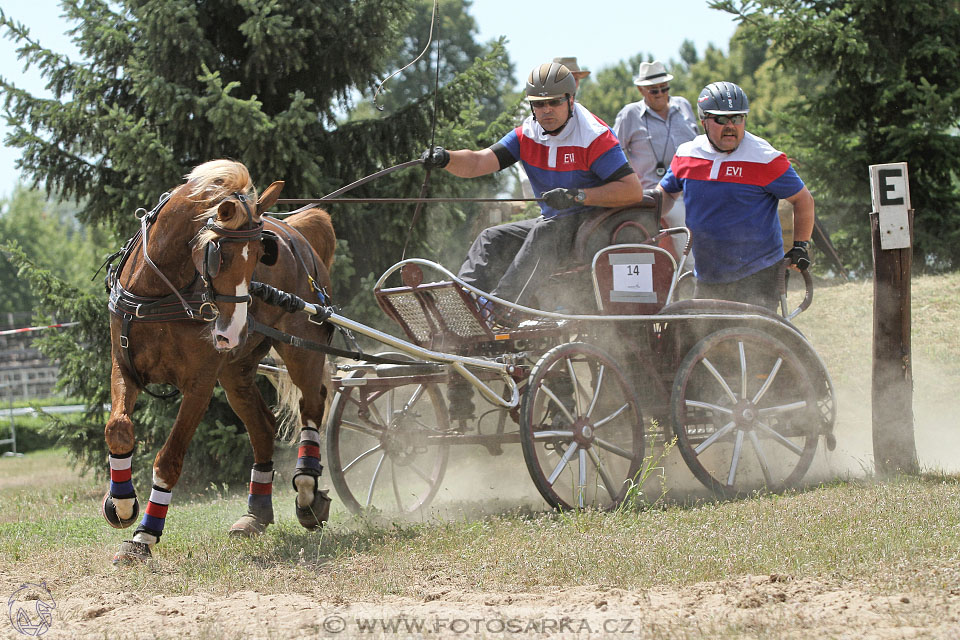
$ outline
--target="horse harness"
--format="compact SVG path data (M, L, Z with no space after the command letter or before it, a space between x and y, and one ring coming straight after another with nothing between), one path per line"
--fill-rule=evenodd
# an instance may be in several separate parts
M141 208L136 212L141 221L140 230L126 242L120 250L108 258L105 284L109 294L108 310L121 319L120 348L127 368L138 386L156 397L172 397L176 392L158 396L147 389L133 365L129 347L129 329L131 322L162 322L186 319L210 322L220 316L216 302L237 304L251 302L250 296L223 295L214 289L213 280L219 273L222 260L220 242L249 242L263 239L264 234L272 234L263 230L263 222L254 223L251 208L245 195L236 191L227 197L237 200L243 207L247 215L245 229L224 229L211 217L189 243L193 247L204 230L212 231L218 238L208 241L202 262L202 268L186 286L178 290L158 268L148 254L149 230L172 195L168 192L161 196L156 206L148 212ZM138 241L141 245L144 261L170 289L172 293L159 298L136 295L125 289L119 282L120 274ZM114 266L113 262L118 258L119 262Z

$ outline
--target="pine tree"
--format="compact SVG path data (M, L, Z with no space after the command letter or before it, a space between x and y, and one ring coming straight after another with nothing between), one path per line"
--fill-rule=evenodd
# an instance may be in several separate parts
M737 14L756 39L772 43L774 54L785 69L819 81L816 89L805 93L790 109L794 142L802 148L804 179L811 179L818 202L818 215L835 215L841 230L833 236L846 260L855 256L861 269L869 265L870 245L867 215L870 209L868 165L890 162L908 162L912 203L916 211L914 248L917 268L955 268L960 265L960 190L956 189L960 166L960 137L956 136L960 113L960 55L960 3L940 0L789 0L722 0L710 5Z
M377 170L418 157L433 137L447 147L489 145L512 125L512 109L488 127L478 126L480 103L490 104L501 95L509 63L501 43L490 43L446 78L435 96L432 83L386 113L348 119L357 96L371 95L377 82L391 73L412 27L425 31L430 26L411 24L422 11L403 0L66 0L62 4L83 60L69 60L31 39L28 28L11 20L0 10L0 28L19 43L20 57L47 79L52 99L36 98L1 78L6 119L14 131L6 142L23 150L17 166L56 197L81 203L78 218L86 224L105 226L122 239L133 232L137 207L151 208L163 192L178 184L191 167L213 158L230 157L246 164L259 187L284 179L286 197L318 197ZM83 424L55 426L82 463L102 467L102 422L97 409L108 396L109 339L105 295L81 294L20 252L12 251L22 270L31 280L39 311L74 315L81 324L68 334L45 341L48 355L61 361L61 389L86 399L90 410ZM368 283L400 256L410 226L411 205L377 209L344 204L331 210L340 243L334 269L335 301L349 309L351 299L372 298ZM408 255L437 254L436 238L450 236L464 220L464 208L423 217L412 233ZM214 459L243 438L225 404L214 399L211 418L197 432L211 434L199 454ZM424 171L408 169L359 189L350 196L416 196L424 179ZM162 439L173 407L144 399L148 411L140 413L143 457ZM456 192L480 186L457 183L434 178L435 188ZM444 5L469 5L465 0L444 0Z

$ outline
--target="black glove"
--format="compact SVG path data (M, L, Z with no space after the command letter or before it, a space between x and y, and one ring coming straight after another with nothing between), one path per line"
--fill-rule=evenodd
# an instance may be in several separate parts
M450 154L443 147L437 146L432 149L426 149L421 156L421 161L425 169L445 168L450 160Z
M576 197L578 193L579 189L573 189L557 188L552 190L544 192L541 196L549 207L559 210L566 209L577 205Z
M792 248L784 255L791 260L791 264L796 265L799 270L804 271L808 269L811 263L807 247L809 242L801 241L795 241Z

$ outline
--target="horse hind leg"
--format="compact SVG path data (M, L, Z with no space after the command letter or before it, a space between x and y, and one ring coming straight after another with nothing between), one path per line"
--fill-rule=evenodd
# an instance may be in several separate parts
M264 401L255 383L256 368L259 352L235 365L225 367L220 376L220 383L226 392L228 403L245 425L254 453L254 462L251 472L247 505L247 512L232 525L229 531L230 536L253 537L262 534L268 525L274 523L274 514L272 502L272 489L274 477L273 448L276 431L276 419Z
M319 480L323 467L320 461L320 434L313 420L306 420L301 429L297 464L292 483L297 495L295 503L296 516L301 525L310 531L319 528L328 520L331 502L326 490L319 489Z

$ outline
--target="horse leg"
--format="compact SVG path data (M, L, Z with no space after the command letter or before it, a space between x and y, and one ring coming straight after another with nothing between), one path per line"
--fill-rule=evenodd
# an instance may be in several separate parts
M111 413L105 427L105 438L109 453L110 484L101 504L101 514L113 528L126 528L134 522L139 514L139 506L131 477L132 472L131 465L134 446L134 428L131 416L139 391L138 387L124 372L114 359L111 374L111 394L112 404Z
M254 459L248 497L248 510L229 530L230 535L250 537L261 534L274 520L272 501L272 487L274 475L273 452L276 433L276 419L264 401L255 383L256 368L259 354L255 354L239 365L224 367L219 382L226 392L228 403L245 425L254 453Z
M150 497L140 524L136 529L132 540L124 541L114 557L113 564L125 564L138 561L144 561L151 557L151 549L159 540L163 531L167 512L172 496L172 490L179 478L187 448L202 417L207 410L216 378L208 381L200 380L183 384L183 396L177 416L165 443L156 457L153 469L153 485Z
M279 344L277 349L283 359L293 383L301 390L300 410L301 422L300 439L297 464L292 483L297 495L295 506L297 518L301 525L309 530L314 530L322 526L328 519L331 501L326 491L319 488L319 480L322 470L320 451L321 443L320 431L323 421L327 390L323 383L324 355L305 351Z

